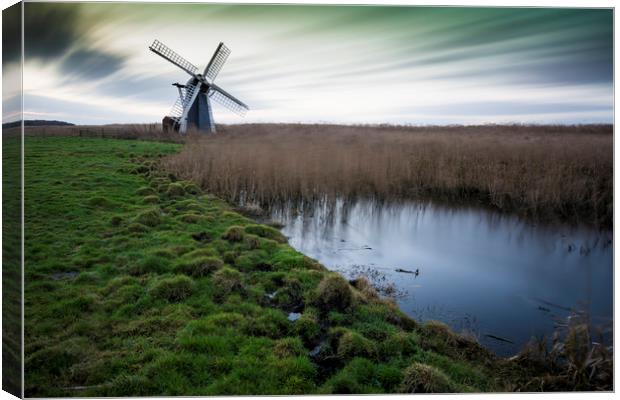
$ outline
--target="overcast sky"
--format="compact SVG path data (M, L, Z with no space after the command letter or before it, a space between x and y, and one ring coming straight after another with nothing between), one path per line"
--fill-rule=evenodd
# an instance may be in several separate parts
M229 123L244 122L320 122L426 124L517 123L570 123L613 122L613 28L612 10L445 8L345 6L267 6L180 4L73 4L25 3L24 119L60 119L81 124L94 124L160 121L175 101L178 92L170 83L187 81L188 75L147 49L154 39L159 39L202 70L221 40L233 51L215 82L250 106L251 110L243 119L216 105L214 111L216 121ZM4 79L19 75L17 50L4 47ZM10 112L11 103L19 104L14 92L4 91L5 121L15 119Z

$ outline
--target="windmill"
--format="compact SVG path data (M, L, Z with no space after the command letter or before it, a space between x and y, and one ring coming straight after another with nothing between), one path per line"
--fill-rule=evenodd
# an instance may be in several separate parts
M191 76L185 85L177 83L172 84L178 88L179 97L173 106L169 116L164 117L163 124L165 130L172 128L181 133L186 133L189 127L193 126L199 130L209 133L215 132L215 127L210 100L214 100L234 112L242 116L248 111L248 106L218 86L213 82L229 56L230 51L223 43L219 44L210 61L202 74L197 74L197 67L156 39L149 49L178 67Z

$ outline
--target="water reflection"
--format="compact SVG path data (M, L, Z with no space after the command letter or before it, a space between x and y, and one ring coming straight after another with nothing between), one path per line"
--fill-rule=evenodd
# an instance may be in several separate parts
M517 352L532 336L548 335L554 331L554 319L566 317L572 308L587 311L595 324L610 323L612 316L613 270L612 232L559 225L532 225L518 218L474 208L451 208L427 203L381 204L366 202L351 203L337 202L334 208L325 203L301 212L291 209L275 211L271 217L284 224L283 233L290 237L291 246L350 277L373 270L380 281L394 284L399 294L398 303L405 312L420 320L436 319L444 321L457 330L464 330L475 333L481 342L502 356Z

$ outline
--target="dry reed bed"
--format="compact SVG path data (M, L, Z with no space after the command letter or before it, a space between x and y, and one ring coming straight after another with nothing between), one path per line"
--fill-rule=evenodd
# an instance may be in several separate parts
M167 167L177 174L194 180L210 191L234 203L244 202L272 206L288 202L312 202L334 198L392 201L411 199L431 199L458 202L473 202L544 219L554 218L611 227L612 214L613 148L613 129L611 125L549 126L498 125L434 127L355 126L276 124L221 126L216 136L191 135L181 153L167 160Z

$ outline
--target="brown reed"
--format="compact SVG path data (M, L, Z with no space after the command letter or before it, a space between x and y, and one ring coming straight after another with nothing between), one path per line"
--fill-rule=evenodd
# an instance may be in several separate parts
M613 201L613 129L611 125L542 126L528 125L441 126L419 127L393 126L354 126L287 124L249 124L243 125L220 126L217 135L192 134L181 152L167 160L167 167L179 175L196 181L205 188L233 203L243 202L271 206L288 202L311 202L336 198L393 201L412 199L431 199L462 203L476 203L543 219L554 218L582 223L611 226Z

